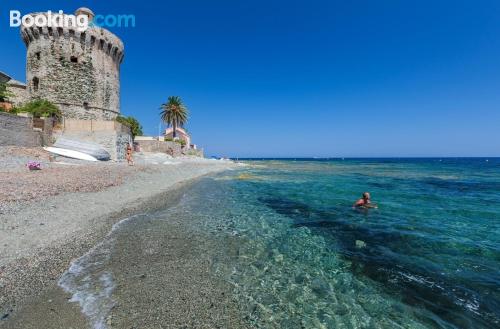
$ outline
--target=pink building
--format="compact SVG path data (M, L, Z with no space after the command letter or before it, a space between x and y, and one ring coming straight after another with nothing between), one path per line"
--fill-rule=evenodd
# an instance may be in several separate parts
M196 146L191 144L191 138L189 134L187 133L185 129L181 128L176 128L176 139L179 139L184 141L187 148L195 148L196 150ZM172 127L165 129L165 139L173 139L173 129Z

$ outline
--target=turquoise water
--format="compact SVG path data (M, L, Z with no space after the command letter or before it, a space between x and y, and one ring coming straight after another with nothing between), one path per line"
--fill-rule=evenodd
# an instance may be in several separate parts
M229 204L239 204L233 211L236 218L234 228L247 242L241 249L233 279L241 296L258 303L253 312L253 319L264 327L274 325L285 328L300 327L394 327L491 328L500 326L500 163L497 159L428 160L271 161L249 162L255 166L247 169L241 179L225 181L225 188L230 189ZM365 211L354 210L349 206L364 191L369 191L380 209Z
M193 186L174 207L167 208L131 222L145 231L163 228L153 223L174 217L209 235L230 251L229 256L214 259L213 271L231 285L246 320L258 328L500 328L500 159L449 159L381 160L284 161L249 161L240 169L205 178ZM369 191L379 208L366 211L352 209L351 204L365 191ZM114 274L100 261L101 270L111 281ZM127 239L116 234L112 239ZM153 266L161 266L157 258Z

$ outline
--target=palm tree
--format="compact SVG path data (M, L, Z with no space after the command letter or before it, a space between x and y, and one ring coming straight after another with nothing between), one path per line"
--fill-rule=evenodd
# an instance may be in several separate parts
M160 114L161 119L169 126L173 126L173 138L176 139L176 131L177 127L183 127L186 123L188 119L188 109L183 103L179 96L169 96L167 103L162 104L160 108L162 110Z

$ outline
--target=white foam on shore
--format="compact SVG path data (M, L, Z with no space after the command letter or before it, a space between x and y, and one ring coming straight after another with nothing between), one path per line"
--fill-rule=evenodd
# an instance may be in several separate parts
M71 264L70 268L63 274L58 283L65 291L72 294L70 302L77 302L80 306L82 312L90 321L94 329L106 329L106 318L114 303L111 296L115 286L111 272L97 270L103 265L101 257L95 257L95 253L88 253ZM100 252L98 256L105 256Z
M58 282L59 286L72 295L70 302L77 302L80 306L82 312L89 320L94 329L106 329L106 319L109 313L115 304L112 298L112 294L115 287L112 274L109 270L105 270L107 262L109 260L114 239L111 237L112 233L125 223L140 215L136 215L124 219L114 224L111 229L102 242L98 244L81 257L73 261L68 269L61 277Z

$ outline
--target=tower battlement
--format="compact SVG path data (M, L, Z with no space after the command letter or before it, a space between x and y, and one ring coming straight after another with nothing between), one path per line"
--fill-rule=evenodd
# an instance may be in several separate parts
M40 38L49 39L54 39L63 38L67 41L73 40L81 43L82 47L87 48L93 48L95 47L111 57L120 65L124 56L124 49L123 42L116 36L112 33L102 28L96 27L89 27L86 31L80 32L77 28L49 27L45 26L41 27L31 26L33 27L21 27L21 36L27 48L30 44ZM47 13L38 13L42 15Z
M116 35L105 29L91 25L84 31L80 31L75 27L62 27L38 26L26 27L22 26L21 31L21 36L27 48L26 66L27 90L31 99L38 98L44 98L58 105L65 117L77 119L98 119L113 120L120 112L119 96L120 85L119 78L120 66L124 57L124 48L123 43ZM81 8L76 11L77 15L82 13L93 17L93 13L88 8ZM39 15L48 15L48 13L33 13L32 16Z

